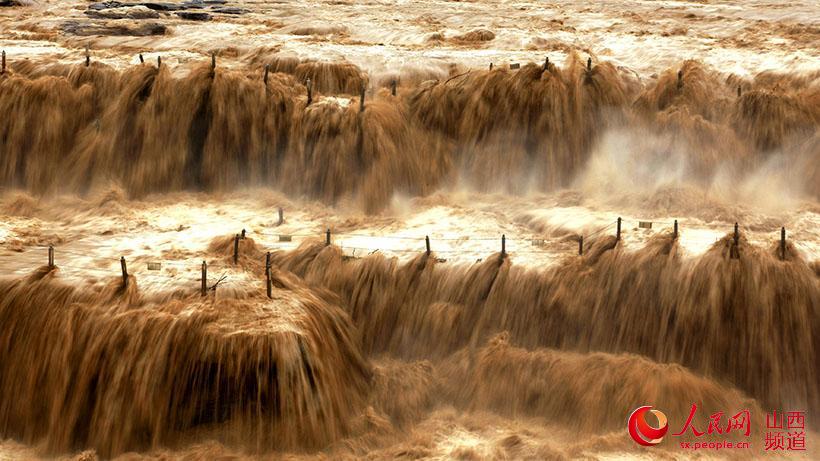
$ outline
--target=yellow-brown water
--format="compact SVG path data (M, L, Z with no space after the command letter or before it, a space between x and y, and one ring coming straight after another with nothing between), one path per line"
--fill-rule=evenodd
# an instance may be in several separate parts
M119 10L90 13L77 1L66 11L49 1L2 10L0 46L9 50L6 72L0 76L0 436L0 458L134 459L355 458L510 459L663 459L763 457L766 411L807 411L807 452L788 455L812 459L817 454L816 417L820 412L820 343L817 338L820 291L820 76L816 57L796 59L816 48L816 23L794 23L813 6L796 1L777 10L751 1L743 13L732 4L667 6L654 11L625 2L586 12L575 5L484 2L352 3L229 3L244 12L218 13L206 24L180 20L173 11L116 20ZM625 430L628 413L644 404L664 410L675 433L695 402L699 405L697 424L705 427L707 414L751 410L752 449L697 454L679 448L675 436L648 450L634 443ZM771 20L773 33L802 43L773 49L756 19ZM133 35L147 20L170 27L160 36ZM628 50L612 39L647 35L655 40ZM681 50L709 46L724 54L682 55ZM266 296L266 253L271 252L271 297ZM350 19L344 27L327 25L334 14ZM568 32L589 41L587 48L567 41ZM739 28L742 35L720 38L723 28ZM200 291L203 261L208 270L204 297ZM47 265L48 245L55 248L55 268ZM127 285L121 276L121 256L127 263ZM549 23L549 10L564 16Z

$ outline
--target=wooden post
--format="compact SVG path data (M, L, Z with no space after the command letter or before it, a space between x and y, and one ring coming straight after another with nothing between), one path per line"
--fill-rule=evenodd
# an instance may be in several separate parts
M360 112L364 112L365 108L365 93L366 89L365 85L362 85L360 92Z
M244 229L242 229L241 234L241 238L243 241L246 237L246 230Z
M240 238L239 234L235 234L234 247L234 264L238 264L239 248L239 242Z
M277 225L281 226L284 222L283 208L279 206L278 210L278 214L279 220Z
M266 257L266 261L265 265L266 269L266 287L268 299L272 297L272 290L271 267L271 260L270 262L271 253L267 251Z
M206 261L202 261L201 272L201 296L206 296L207 292L207 265Z
M579 253L577 254L582 255L583 255L583 235L582 235L580 236L579 237L579 250L578 248Z
M213 73L215 71L216 63L216 56L215 52L212 52L211 55L211 69Z
M157 56L157 68L159 69L161 67L162 63L161 56Z
M331 231L329 227L326 232L326 246L332 245L331 244Z
M55 268L54 267L54 248L51 244L48 249L48 267L51 269Z
M4 49L2 52L2 69L0 70L0 74L5 74L6 70L6 53Z
M397 80L395 79L394 78L391 82L391 95L395 97L397 93Z
M312 84L311 79L308 78L306 82L307 94L307 105L310 105L312 102Z
M737 96L739 99L742 95L742 90L741 86L738 86L737 89Z
M426 252L427 255L430 255L431 251L430 241L429 236L425 236Z
M781 227L780 253L781 259L781 260L785 260L786 254L786 234L785 227Z
M89 48L90 47L86 46L85 51L85 66L88 67L90 66L90 53Z
M492 71L493 67L493 63L491 62L489 65L489 70Z
M674 220L673 236L673 240L676 240L678 237L678 221L676 220Z
M543 71L547 71L549 68L549 58L548 55L545 59L543 70Z
M123 282L123 286L126 287L128 286L128 276L126 262L126 261L123 255L120 261L121 262L121 266Z
M618 240L619 241L621 237L621 230L622 218L620 217L617 218L616 236L616 240Z
M677 88L680 89L683 87L683 71L681 70L679 70L677 74Z
M505 234L502 234L502 238L501 242L502 242L501 252L502 256L506 256L506 239Z
M592 61L591 57L589 57L587 63L587 70L588 72L592 70Z
M142 54L140 52L139 57L139 59L141 64L144 64L144 58Z
M268 64L266 64L264 68L264 74L263 81L266 86L268 82L269 71L269 67L270 68Z

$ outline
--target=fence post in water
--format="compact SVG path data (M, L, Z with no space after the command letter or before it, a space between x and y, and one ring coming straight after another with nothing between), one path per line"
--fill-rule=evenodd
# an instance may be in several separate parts
M734 225L734 230L733 241L735 246L737 246L739 243L739 226L737 222Z
M264 68L264 74L263 81L266 86L268 82L269 69L269 65L267 63Z
M332 245L331 244L331 231L329 227L326 231L326 246Z
M48 252L48 267L51 269L55 268L54 267L54 249L52 245L49 245Z
M426 252L427 255L430 255L431 251L430 241L429 236L425 236Z
M267 251L266 257L266 261L265 265L266 269L266 287L268 299L272 297L272 291L271 268L271 260L270 262L271 253Z
M505 234L502 234L502 238L501 243L502 241L501 253L502 257L505 256L506 256L506 239Z
M207 292L207 265L206 261L202 261L201 272L201 296L206 296Z
M282 225L284 221L283 209L284 208L280 207L278 209L278 224L276 224L280 226Z
M391 82L391 95L395 97L397 93L397 83L396 79L393 79Z
M579 235L579 244L578 253L579 255L583 255L583 243L584 239L582 234L580 237Z
M307 105L310 105L312 102L312 84L311 79L308 78L306 82L307 96Z
M674 220L673 235L673 240L676 240L678 237L678 221L676 220Z
M240 235L236 233L234 241L234 264L238 264L239 246Z
M780 254L781 260L785 260L786 252L786 232L785 227L781 227L780 251Z
M362 85L360 92L360 112L364 112L365 108L365 93L366 89L365 85Z
M737 221L734 226L733 242L732 246L730 250L730 259L739 259L739 226Z
M120 261L121 263L121 267L123 282L123 286L126 287L128 286L128 276L125 257L123 256Z
M621 238L621 230L622 218L620 217L617 218L616 236L616 240L619 241Z

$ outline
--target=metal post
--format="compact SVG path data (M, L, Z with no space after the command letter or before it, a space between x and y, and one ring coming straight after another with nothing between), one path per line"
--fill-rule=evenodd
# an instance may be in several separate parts
M326 246L332 245L331 244L331 231L329 227L326 232Z
M201 272L201 294L202 296L206 296L207 290L207 265L206 261L202 261Z
M391 95L395 97L397 93L397 80L395 79L393 79L391 83Z
M365 85L362 85L360 92L360 112L364 112L365 108L365 93L366 89Z
M266 264L265 262L266 270L266 285L268 299L272 297L272 291L271 268L271 260L270 262L271 253L267 251L266 258Z
M426 249L426 253L428 256L431 252L431 249L429 236L425 236Z
M123 282L124 287L128 287L128 276L126 264L126 261L124 257L125 256L121 257L121 266Z
M674 220L673 236L673 240L676 240L678 237L678 221L676 220Z
M282 225L284 221L283 209L284 208L280 207L278 209L278 214L279 218L278 225Z
M54 268L54 248L51 244L48 249L48 267L50 268Z
M739 243L739 226L737 222L736 222L734 226L734 230L733 241L735 246L737 246Z
M583 255L583 235L579 236L579 247L578 249L579 255Z
M269 65L267 63L264 68L264 74L263 81L266 86L268 82L269 69Z
M781 227L781 235L780 246L781 260L785 260L786 252L786 232L785 227Z
M621 230L622 218L620 217L617 218L616 236L616 240L620 240L621 236Z
M239 249L239 245L240 235L236 233L234 243L234 263L237 264L238 262Z
M506 254L506 238L504 234L502 234L502 241L501 239L502 245L501 252L502 256L505 256Z
M739 259L739 226L737 221L734 226L733 244L730 249L730 259Z

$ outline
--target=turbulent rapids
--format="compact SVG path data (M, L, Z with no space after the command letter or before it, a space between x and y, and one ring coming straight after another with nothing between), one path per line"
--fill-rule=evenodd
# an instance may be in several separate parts
M15 115L0 120L0 182L36 193L85 192L97 185L117 181L133 196L186 189L225 190L254 185L271 186L290 194L314 197L331 204L352 196L368 212L383 210L394 194L425 195L460 180L480 190L519 192L553 189L568 185L586 163L598 137L608 128L654 133L670 145L665 150L685 149L692 175L707 180L720 164L738 175L755 168L775 152L789 159L789 166L815 198L820 192L817 127L820 122L820 76L802 79L787 75L763 74L751 79L724 77L693 60L665 71L654 85L641 89L627 73L606 62L586 63L573 54L562 69L552 63L528 64L519 69L461 70L444 79L398 86L396 97L385 87L367 86L368 76L350 64L331 65L255 55L247 71L231 71L204 65L177 79L166 66L142 65L120 72L100 64L39 67L21 61L0 77L0 112Z
M820 140L820 70L816 67L772 69L717 65L711 56L668 60L654 68L600 47L532 39L523 53L518 27L547 5L426 1L392 5L396 18L383 22L383 4L336 2L319 7L240 2L75 4L68 13L48 0L40 8L29 2L3 3L0 39L16 45L4 58L0 85L0 458L123 459L689 459L763 458L767 412L805 411L806 452L787 454L815 460L820 438ZM750 411L751 438L728 430L718 439L752 443L749 450L690 452L677 443L716 440L679 432L695 403L694 425L705 430L711 414ZM669 435L655 448L636 445L626 430L631 411L650 404L668 417ZM701 40L700 16L607 10L602 13L646 28L653 13L691 22L691 30L663 32L669 40ZM775 24L783 34L803 39L808 54L816 48L816 26ZM747 44L761 38L756 23L741 17ZM396 45L391 40L410 40L390 59L373 50ZM39 41L72 50L39 57ZM561 33L577 33L568 18L547 23ZM180 39L203 29L194 21L213 21L204 39ZM496 17L476 23L474 8L497 9ZM380 67L380 58L424 63ZM352 12L342 27L329 12ZM469 30L445 28L446 22L471 24ZM364 33L371 20L385 29ZM43 12L43 24L25 11Z

